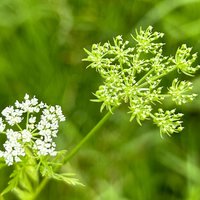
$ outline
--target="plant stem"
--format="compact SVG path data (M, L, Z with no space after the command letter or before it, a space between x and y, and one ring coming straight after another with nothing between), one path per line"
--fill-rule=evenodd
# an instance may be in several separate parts
M148 73L145 74L137 83L137 85L140 85L140 86L144 84L141 84L143 81L145 81L145 85L147 82L145 81L146 77L148 77L155 70L153 68L151 70L150 69ZM140 85L141 84L141 85Z
M37 187L35 192L31 199L32 200L36 199L39 194L43 189L46 185L50 179L47 177L45 177L41 182L39 186Z
M95 125L88 134L76 145L66 157L64 160L64 164L66 163L77 153L84 143L86 143L91 137L93 135L97 132L108 119L112 114L109 110L106 115L96 124L96 127Z
M63 164L67 163L70 159L74 157L76 154L81 148L91 137L93 135L97 132L108 119L112 114L109 110L105 116L104 114L104 116L88 133L67 155L64 159L63 162ZM33 200L35 199L45 186L48 182L50 179L51 178L45 177L41 182L39 186L37 188L32 199ZM114 110L113 108L112 112Z
M176 65L174 65L171 69L171 70L166 73L164 73L154 77L153 79L152 77L152 81L154 81L163 77L164 76L165 76L169 73L175 70L176 69ZM149 82L145 82L140 85L139 86L139 87L143 87L149 84L147 83ZM151 70L141 79L143 79L145 77L146 79L146 75L149 74L149 73Z

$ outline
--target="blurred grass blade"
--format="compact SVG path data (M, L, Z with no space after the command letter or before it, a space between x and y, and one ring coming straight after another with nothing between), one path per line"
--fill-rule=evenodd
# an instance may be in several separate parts
M136 27L141 26L148 26L150 24L152 25L159 21L165 16L173 10L177 8L178 7L184 6L190 4L200 2L200 0L179 0L173 1L169 0L165 0L158 3L155 6L155 7L148 11L146 15L137 23Z
M184 160L174 155L165 152L161 155L160 156L160 160L162 164L163 164L170 169L188 179L188 181L193 181L199 184L200 184L200 168L192 162L191 161L190 159Z

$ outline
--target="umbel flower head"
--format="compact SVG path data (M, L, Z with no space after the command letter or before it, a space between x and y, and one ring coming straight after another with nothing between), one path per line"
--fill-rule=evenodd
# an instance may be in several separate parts
M183 129L181 120L182 114L180 113L176 113L174 109L170 111L164 111L160 108L156 111L154 111L157 103L161 104L165 99L170 98L177 104L180 105L191 101L195 98L196 94L190 94L192 87L192 83L188 81L182 81L177 78L173 80L167 92L163 92L163 86L161 85L163 77L173 71L177 71L189 76L193 76L200 66L192 66L197 57L197 53L191 54L191 48L189 48L184 44L178 48L174 56L163 56L163 48L164 44L156 41L164 36L164 33L153 32L153 28L150 26L145 30L141 29L136 32L136 36L131 35L135 42L135 46L131 46L128 41L123 40L122 36L118 36L113 39L113 44L109 42L102 44L93 44L91 51L85 50L88 55L88 57L82 60L92 62L87 66L95 69L100 74L104 81L95 94L96 98L92 101L98 102L102 102L101 111L105 108L111 112L112 112L113 108L117 107L123 103L127 103L131 114L130 120L136 119L140 125L142 120L151 119L160 129L160 133L170 135L175 132L179 132Z
M34 97L30 99L28 94L26 94L23 102L16 101L14 105L5 108L2 112L2 117L0 117L0 135L4 134L6 136L6 140L3 146L4 150L0 150L0 158L4 158L7 165L11 165L16 162L20 162L23 157L27 156L27 152L32 151L35 158L42 156L48 156L46 155L55 156L56 154L56 145L52 138L57 137L59 122L64 121L65 119L60 106L50 106L42 102L38 102L38 99Z

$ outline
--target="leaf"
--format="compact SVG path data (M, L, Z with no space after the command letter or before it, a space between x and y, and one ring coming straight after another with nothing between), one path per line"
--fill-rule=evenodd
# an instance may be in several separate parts
M66 150L60 150L62 151L58 151L56 156L51 159L50 162L53 167L55 167L63 165L63 161L67 152Z
M40 172L42 175L43 176L52 177L52 176L54 172L53 171L52 166L49 166L47 162L43 162L41 166L40 167Z
M34 165L28 165L20 169L20 178L16 187L13 188L13 192L22 200L26 199L27 200L32 199L32 196L34 196L34 190L35 186L37 186L39 181L37 169ZM37 177L34 177L35 176Z
M39 179L38 170L36 166L34 165L29 165L31 166L27 166L25 169L25 173L28 179L29 178L33 184L38 184L39 183Z
M20 179L18 185L18 189L19 187L25 191L32 192L33 191L33 187L31 183L31 181L28 176L28 175L29 174L23 173L21 178Z
M29 161L29 163L22 163L22 165L18 165L14 166L16 167L10 176L10 181L8 182L8 186L5 188L1 194L2 195L3 195L13 190L15 192L16 192L20 199L24 199L23 197L24 195L27 196L27 193L31 194L34 190L34 186L35 186L39 183L39 179L38 175L37 168L33 163ZM24 194L21 194L23 193L24 191ZM26 199L28 198L24 198Z
M8 182L8 186L2 191L1 195L4 195L10 191L17 186L19 179L19 175L20 175L17 169L16 168L10 176L11 180Z
M54 157L47 156L43 157L40 158L40 162L39 167L40 172L42 175L43 176L51 177L54 172L52 171L55 171L60 167L63 165L63 161L65 157L66 152L68 151L64 150L61 150L63 151L58 151L56 156Z
M63 181L68 184L71 185L75 185L73 186L78 185L85 186L81 183L80 183L78 179L73 177L75 177L75 174L69 173L64 173L60 174L54 173L52 177L52 178L56 180Z
M30 192L19 188L19 187L15 187L17 188L13 188L15 189L13 190L15 194L20 198L18 199L25 200L31 200L33 196L33 192Z

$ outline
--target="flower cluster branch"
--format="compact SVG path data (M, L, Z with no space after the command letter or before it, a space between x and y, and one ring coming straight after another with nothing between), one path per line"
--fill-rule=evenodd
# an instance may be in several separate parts
M164 43L158 42L164 35L163 33L153 32L153 28L150 26L145 30L141 29L136 32L136 36L131 35L135 42L135 46L130 45L129 41L124 41L121 35L114 38L113 43L107 42L103 44L93 44L91 51L84 49L88 55L84 60L91 63L87 66L96 69L103 79L103 83L95 93L96 99L91 101L102 102L101 111L105 108L110 111L115 107L117 107L123 103L128 103L129 111L131 115L130 120L136 119L141 125L141 121L151 118L156 125L160 128L160 133L170 135L175 132L179 132L183 129L181 120L182 114L180 113L175 113L174 109L170 111L164 111L160 108L154 112L156 103L162 103L164 99L171 97L172 101L180 105L193 100L197 95L189 93L192 88L192 83L187 81L182 81L177 78L173 80L171 85L168 89L168 92L163 93L161 82L163 77L173 71L181 72L189 76L193 76L200 67L200 66L192 66L197 57L197 53L191 54L191 48L189 48L184 44L179 48L177 50L175 56L163 56L163 49Z

